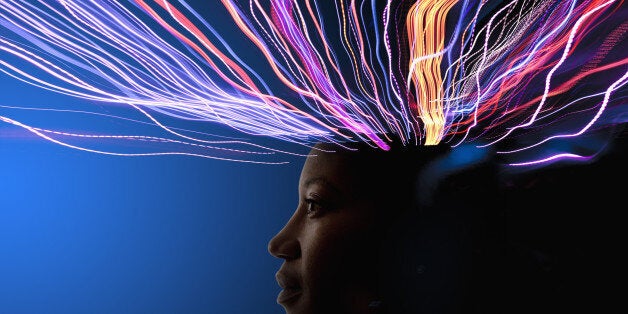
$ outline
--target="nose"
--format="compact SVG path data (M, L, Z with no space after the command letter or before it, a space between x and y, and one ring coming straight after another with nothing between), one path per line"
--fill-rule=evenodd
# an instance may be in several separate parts
M301 253L300 244L298 238L298 227L296 213L295 214L282 229L279 233L274 236L269 242L268 246L268 250L271 255L282 259L289 260L299 258Z

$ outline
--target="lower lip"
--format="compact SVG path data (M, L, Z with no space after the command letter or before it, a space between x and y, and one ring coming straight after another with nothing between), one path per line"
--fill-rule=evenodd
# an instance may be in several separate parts
M277 298L277 303L286 303L293 300L297 298L302 294L302 290L300 289L285 289L280 292Z

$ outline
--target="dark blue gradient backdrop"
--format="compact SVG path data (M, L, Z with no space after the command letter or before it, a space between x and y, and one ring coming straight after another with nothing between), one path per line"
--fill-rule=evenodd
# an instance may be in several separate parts
M180 156L160 157L116 157L78 151L48 142L18 127L3 123L0 127L0 314L38 313L86 313L166 313L271 314L284 312L274 300L280 290L273 277L282 262L267 253L267 243L289 218L296 206L298 178L303 157L283 157L291 163L284 165L258 165ZM95 104L53 93L27 85L2 74L0 78L0 106L51 107L78 105L87 110ZM17 119L27 117L30 123L54 118L56 125L64 125L64 119L73 126L80 125L82 115L46 114L0 108L0 114ZM197 6L204 1L191 1L190 5L202 11L211 9Z
M281 308L274 301L279 290L273 278L281 262L269 255L266 249L268 241L289 217L295 205L299 163L282 166L249 165L181 157L128 158L104 156L75 151L37 140L16 141L1 139L0 152L0 313L282 313Z
M273 278L282 261L267 253L267 244L290 217L297 203L297 183L304 157L279 156L287 165L259 165L181 156L142 157L117 157L79 151L48 142L21 128L0 121L0 314L198 314L278 314L284 311L275 301L280 289ZM624 206L626 138L616 148L620 153L607 168L592 164L580 173L568 168L566 180L558 181L551 176L543 181L532 176L530 181L548 182L540 192L531 188L521 192L524 202L514 207L518 214L530 212L528 220L515 215L509 228L534 232L532 240L553 245L564 256L569 282L584 282L594 290L600 289L597 278L615 278L598 275L598 271L608 269L605 262L616 259L603 256L598 244L626 238L614 235L622 228L610 228L609 222L622 224L627 220L615 218ZM107 112L106 105L72 98L31 86L0 73L0 106L78 109ZM230 19L227 13L216 9L220 1L187 1L213 24L255 70L265 74L269 67L248 41L233 33L234 27L222 28ZM90 127L93 120L85 115L27 111L0 107L0 114L36 126L54 125L64 130L80 132L81 126ZM98 127L113 134L127 133L116 128L120 121L104 117ZM531 225L540 218L546 222L539 228ZM618 244L606 252L621 251ZM281 97L294 95L280 90ZM295 146L277 147L293 151ZM212 125L202 131L211 132Z

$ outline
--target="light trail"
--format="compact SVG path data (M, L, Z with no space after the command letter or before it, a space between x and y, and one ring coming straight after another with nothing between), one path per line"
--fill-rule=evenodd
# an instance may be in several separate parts
M277 141L308 147L319 141L341 144L359 141L386 151L395 140L407 145L472 144L480 147L495 146L500 155L513 159L512 165L542 164L588 154L565 152L551 156L551 145L612 127L621 120L604 114L626 115L626 83L628 12L624 0L561 1L545 0L472 1L462 0L389 1L367 0L338 0L325 5L311 0L223 0L205 4L213 16L203 16L184 0L77 1L0 0L0 71L15 80L92 104L128 107L140 117L120 117L150 125L163 135L145 134L122 135L113 128L103 134L64 131L30 125L10 116L10 106L0 98L0 121L22 128L44 139L71 148L106 154L117 154L59 141L81 138L93 141L143 141L173 145L182 150L169 152L240 161L259 161L253 156L299 154L262 143ZM218 140L185 124L202 123L224 127L234 140ZM67 112L93 112L92 118L106 115L84 107L71 109Z

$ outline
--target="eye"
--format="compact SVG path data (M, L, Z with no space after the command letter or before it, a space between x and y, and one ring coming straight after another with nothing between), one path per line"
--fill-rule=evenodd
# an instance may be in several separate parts
M305 199L306 209L307 216L313 218L321 216L324 212L324 208L323 207L320 203L313 199L309 198L310 199Z

